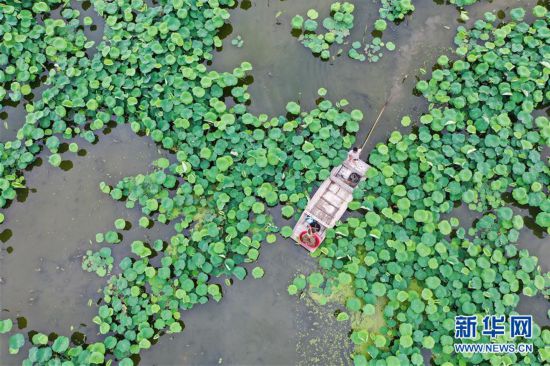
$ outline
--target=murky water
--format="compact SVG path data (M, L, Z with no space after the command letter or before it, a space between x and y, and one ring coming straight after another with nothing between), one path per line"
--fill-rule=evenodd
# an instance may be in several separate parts
M6 221L0 227L1 250L0 255L0 305L3 317L25 317L28 325L23 331L54 332L68 336L77 331L87 335L89 339L94 340L97 330L91 319L98 313L95 305L88 307L89 298L95 303L100 296L97 292L106 281L81 269L82 256L88 248L96 250L100 247L93 241L96 233L114 229L113 222L120 217L134 223L132 230L123 232L125 242L112 246L114 255L119 257L128 251L128 243L146 236L165 237L171 234L170 226L157 225L147 232L138 230L139 210L127 210L123 203L113 201L109 196L102 193L98 187L100 180L113 184L127 175L133 175L151 169L150 162L160 156L154 143L148 138L139 138L126 126L116 128L94 145L80 140L81 156L67 152L62 155L66 166L74 166L67 171L50 166L46 161L25 174L30 189L27 197L21 196L20 201L16 201L5 211ZM19 363L16 358L6 356L6 342L2 337L2 365Z
M31 190L5 210L6 222L0 225L0 307L3 315L25 318L23 331L54 331L65 336L79 331L93 341L98 330L91 321L96 312L95 305L88 306L89 298L96 302L105 280L80 270L81 256L87 249L98 246L90 243L96 233L112 229L114 220L120 216L134 223L132 230L125 232L123 242L113 247L116 257L127 253L129 242L147 235L152 238L168 238L172 229L157 225L147 233L137 228L138 209L129 210L99 191L98 182L116 183L120 178L150 170L150 162L162 154L149 138L139 138L123 125L116 128L94 145L79 141L86 154L63 153L63 159L72 161L72 169L65 171L51 166L46 162L25 174ZM347 98L352 106L364 110L365 122L359 134L359 141L363 139L385 102L391 98L382 120L367 145L366 151L389 135L404 114L416 116L426 110L425 100L411 94L421 69L430 70L439 54L449 53L456 28L458 12L453 6L438 5L430 0L415 1L416 12L397 27L392 24L386 32L397 46L397 52L389 53L377 64L358 63L344 55L331 62L323 62L315 57L290 34L290 18L314 6L324 16L333 0L317 0L313 6L310 0L259 0L245 1L232 11L232 33L227 36L223 51L216 57L212 67L218 70L230 70L244 60L252 62L254 81L250 88L253 113L282 114L288 100L300 100L304 108L313 107L319 87L327 87L331 99ZM315 261L288 240L265 245L258 263L267 272L261 280L248 279L225 289L222 303L209 302L183 314L186 330L181 334L163 337L151 349L142 353L140 365L296 365L328 365L349 364L348 355L351 349L345 323L335 323L331 307L317 307L287 295L286 287L295 274L315 269ZM539 237L525 229L519 245L539 257L542 270L550 270L550 249L548 237ZM377 14L377 4L370 1L352 1L356 6L356 20L351 39L362 38L366 24L371 25ZM18 106L2 108L0 117L8 123L8 130L0 125L0 140L13 138L24 117L23 103ZM468 8L472 21L484 12L523 5L531 7L534 1L503 0L483 3ZM545 315L548 305L545 299L521 298L520 311L534 315L539 324L549 324ZM6 337L1 336L0 365L19 365L23 356L7 356ZM240 34L245 46L236 49L229 41ZM87 35L100 38L102 23ZM470 214L465 211L456 214L465 218Z

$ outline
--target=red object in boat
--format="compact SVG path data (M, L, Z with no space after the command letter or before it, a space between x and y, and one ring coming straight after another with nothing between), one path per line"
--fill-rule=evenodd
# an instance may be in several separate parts
M301 232L299 236L300 244L310 250L313 250L317 248L321 244L321 240L320 236L316 233L311 233L307 230L305 230Z

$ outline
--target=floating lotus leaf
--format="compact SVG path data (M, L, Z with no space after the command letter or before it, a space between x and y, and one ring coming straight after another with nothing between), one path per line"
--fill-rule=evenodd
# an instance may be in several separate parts
M18 333L11 336L10 337L8 341L9 353L12 354L16 354L18 353L20 348L22 348L25 343L25 339L23 335L23 334Z
M252 276L256 279L262 278L264 276L264 272L263 268L259 267L254 267L252 271Z
M12 328L13 324L12 320L8 318L9 319L0 320L0 334L4 334L9 332Z

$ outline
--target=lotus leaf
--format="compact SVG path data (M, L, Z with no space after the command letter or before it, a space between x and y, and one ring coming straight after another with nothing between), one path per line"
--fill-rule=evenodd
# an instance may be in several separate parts
M252 276L256 279L262 278L264 276L264 272L263 268L259 267L254 267L252 271Z
M10 337L8 341L9 353L12 354L16 354L18 353L20 348L22 348L25 343L25 339L23 335L19 333L18 333L11 336Z
M347 321L349 319L349 315L345 312L340 312L337 316L337 318L336 316L337 321Z
M8 318L9 319L0 320L0 334L4 334L9 332L12 328L13 324L12 320Z

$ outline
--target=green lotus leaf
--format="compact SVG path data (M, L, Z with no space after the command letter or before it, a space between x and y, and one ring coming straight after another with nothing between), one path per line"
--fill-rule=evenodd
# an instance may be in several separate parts
M361 306L361 302L358 298L354 297L351 297L347 299L346 304L346 308L350 311L355 312L360 310Z
M349 319L349 315L345 312L341 312L337 315L336 320L340 322L342 321L345 321Z
M0 320L0 334L4 334L9 332L12 328L13 324L12 320L8 318L9 319Z
M289 102L286 106L286 110L291 114L296 115L300 114L300 107L297 103L293 102Z
M126 221L124 219L120 218L119 218L115 220L114 224L116 229L120 230L124 230L126 226Z
M61 162L61 156L58 154L53 154L49 156L48 161L51 165L56 167L60 166Z
M243 280L246 276L247 273L245 269L241 267L236 267L233 269L233 273L239 280Z
M262 278L264 276L264 272L263 268L259 267L254 267L252 271L252 276L256 279Z
M314 20L318 18L319 14L318 13L315 9L310 9L307 11L307 15L309 18Z
M9 354L18 354L18 353L21 347L22 348L25 343L25 339L23 335L19 333L13 335L9 337L8 344Z
M309 283L312 287L318 287L324 282L324 278L322 274L320 273L315 272L315 273L310 274L307 279Z
M294 208L291 206L284 206L281 211L283 216L283 217L288 218L292 217L292 216L294 213Z
M287 290L289 294L289 295L293 295L297 294L298 290L296 286L292 284L288 286Z
M293 29L301 29L303 25L304 20L302 16L298 15L297 15L292 18L291 23Z
M383 31L386 30L387 26L387 23L382 19L377 19L374 24L374 28L379 31Z
M62 354L68 349L70 343L68 338L64 336L58 336L55 340L52 345L52 350L57 353Z
M525 10L522 8L515 8L511 10L510 9L510 14L513 20L519 21L523 20L523 19L525 15Z
M45 334L41 333L35 333L37 334L33 335L31 340L34 345L46 345L48 342L48 338Z
M285 226L281 228L281 235L286 238L287 238L291 236L293 231L292 228L288 226Z

